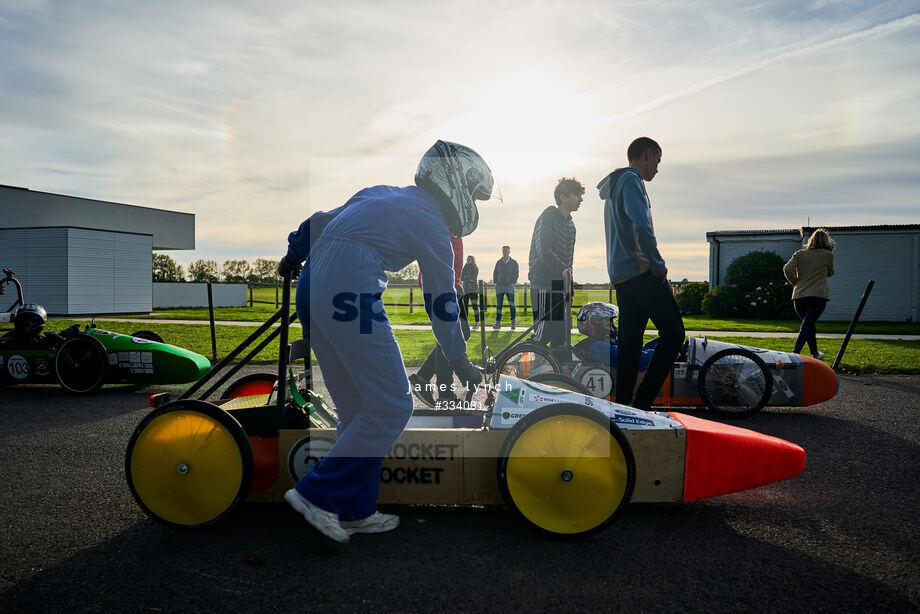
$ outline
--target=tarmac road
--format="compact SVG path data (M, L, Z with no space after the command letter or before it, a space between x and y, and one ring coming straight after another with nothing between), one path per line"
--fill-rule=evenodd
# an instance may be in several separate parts
M807 409L768 409L740 425L800 443L809 455L804 473L792 480L692 504L632 504L609 529L593 537L574 541L546 538L526 528L509 511L402 509L402 527L387 535L357 536L345 551L333 555L317 547L301 518L282 505L247 505L221 525L197 532L174 531L147 519L132 499L124 478L124 448L135 426L147 411L148 390L109 387L90 397L73 396L51 386L0 389L0 612L378 611L663 611L920 611L920 376L842 376L839 396L827 403Z

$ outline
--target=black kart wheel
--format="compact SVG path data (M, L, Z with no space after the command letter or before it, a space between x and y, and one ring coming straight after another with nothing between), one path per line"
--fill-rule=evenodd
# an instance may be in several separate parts
M268 395L272 393L278 378L276 374L261 372L247 375L239 378L228 385L221 396L221 400L247 396Z
M562 403L542 407L528 414L514 425L503 443L498 460L498 481L505 503L517 512L525 522L543 532L556 536L581 537L601 531L615 519L630 500L635 484L635 461L628 440L612 420L596 410L578 404Z
M531 382L545 384L589 396L593 396L590 390L583 384L574 378L564 374L558 373L541 373L528 378Z
M536 375L547 373L561 373L562 369L558 361L546 347L536 344L524 343L513 347L507 354L503 350L499 355L496 365L496 372L499 376L503 374L512 376L521 379L530 379Z
M55 371L59 384L67 390L76 393L88 393L96 391L102 386L108 368L108 355L102 343L96 339L87 335L80 335L68 339L59 346L54 359Z
M125 468L129 488L139 506L154 520L175 528L194 529L213 525L231 514L249 493L253 478L254 457L247 435L238 421L228 413L206 402L194 400L181 400L164 405L148 414L136 428L126 449Z
M133 332L131 336L137 338L160 343L165 343L162 337L153 331L143 330Z
M765 363L759 356L743 348L731 348L717 352L706 360L700 369L699 378L699 393L706 406L718 415L729 418L744 418L755 414L763 408L772 396L772 379Z

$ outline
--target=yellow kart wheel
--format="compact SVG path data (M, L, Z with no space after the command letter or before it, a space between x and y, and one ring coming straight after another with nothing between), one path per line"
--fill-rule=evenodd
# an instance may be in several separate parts
M512 428L503 444L498 461L498 480L505 502L528 523L546 533L571 537L588 535L600 531L613 521L631 497L635 482L635 463L630 445L623 434L612 420L595 410L581 405L565 403L545 406L526 415Z
M182 400L164 405L147 415L134 431L126 451L126 475L131 492L142 509L155 520L176 528L198 528L216 523L231 513L248 494L253 474L253 454L245 432L237 420L228 413L208 403L192 400Z

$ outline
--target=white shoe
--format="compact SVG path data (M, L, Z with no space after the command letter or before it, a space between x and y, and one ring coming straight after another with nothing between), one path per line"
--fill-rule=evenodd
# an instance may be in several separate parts
M374 534L387 532L396 529L399 525L399 517L396 515L382 513L378 511L370 516L360 520L350 521L341 521L341 527L349 536L355 534Z
M823 360L825 356L826 355L822 352L819 352L816 354L812 356L818 360Z
M350 542L349 534L344 530L339 521L338 515L320 508L302 496L294 488L285 492L284 498L294 510L302 514L308 523L317 531L325 537L337 543L344 544Z

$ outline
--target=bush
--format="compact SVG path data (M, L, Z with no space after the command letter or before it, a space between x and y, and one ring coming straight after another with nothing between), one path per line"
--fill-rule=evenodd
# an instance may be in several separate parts
M691 282L686 284L680 292L675 296L682 315L697 315L702 313L702 300L709 290L709 284L706 282Z
M763 319L797 319L791 300L792 286L784 280L781 284L773 281L758 286L753 290L746 293L746 299L753 314L752 317L757 317Z
M782 269L786 262L780 256L773 252L759 251L753 251L737 258L727 267L724 284L729 286L733 284L744 290L752 290L759 286L761 287L772 282L780 286L786 282Z
M715 287L702 298L701 305L702 311L712 318L745 318L752 317L750 293L736 286L725 285Z

